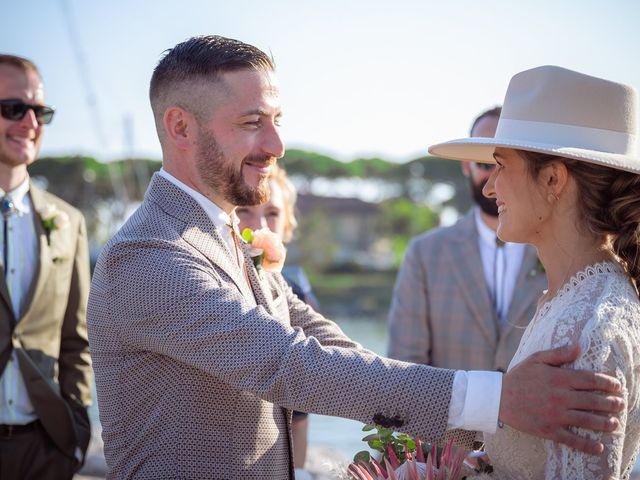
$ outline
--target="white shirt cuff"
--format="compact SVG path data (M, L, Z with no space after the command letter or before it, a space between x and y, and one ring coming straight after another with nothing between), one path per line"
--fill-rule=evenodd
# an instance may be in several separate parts
M448 425L449 429L459 428L467 430L494 433L497 429L502 383L502 373L485 371L456 371L454 378L453 387L449 411Z

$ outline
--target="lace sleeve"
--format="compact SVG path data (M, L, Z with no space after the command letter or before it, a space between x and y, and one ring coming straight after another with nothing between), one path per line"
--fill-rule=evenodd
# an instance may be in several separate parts
M603 454L596 456L588 455L560 444L549 441L544 442L547 458L545 473L546 479L567 478L598 479L605 478L619 478L625 466L622 459L629 404L629 392L633 391L635 398L636 381L634 371L637 361L634 343L638 341L636 329L633 319L635 315L615 292L603 285L591 285L588 289L580 291L562 310L562 317L558 317L552 337L552 347L579 342L582 350L581 356L571 365L566 367L600 372L609 374L619 379L622 384L622 394L628 408L619 414L620 428L614 433L598 433L581 429L571 429L582 436L601 441L605 448ZM600 287L604 287L606 291L598 291Z

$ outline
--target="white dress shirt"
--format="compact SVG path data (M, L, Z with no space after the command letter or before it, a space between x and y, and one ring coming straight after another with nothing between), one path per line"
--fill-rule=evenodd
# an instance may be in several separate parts
M496 232L486 225L481 217L479 208L477 206L474 210L474 215L478 236L478 241L486 284L495 302L499 320L503 323L507 321L509 308L517 280L521 269L526 247L524 244L506 242L499 248L496 243Z
M16 210L7 218L8 258L8 271L5 276L15 317L19 320L24 311L28 306L23 303L35 278L39 256L38 239L35 228L33 207L29 194L29 180L27 177L24 182L10 192L5 192L0 188L0 198L4 197L5 193L10 197ZM17 354L13 350L0 379L0 424L27 424L37 419L26 389L17 361ZM0 252L4 252L4 232L2 231L4 223L0 217ZM3 264L3 274L7 270Z
M199 192L191 188L173 176L162 168L161 168L158 174L191 196L203 209L214 225L216 227L220 228L220 232L231 253L235 256L235 243L230 228L222 228L232 225L237 235L240 235L238 226L239 220L235 213L228 214L213 202Z
M472 371L456 371L453 384L452 394L449 411L448 427L491 433L495 432L497 425L502 383L502 374L498 372ZM231 217L205 196L181 182L163 169L157 173L164 178L191 196L205 211L215 226L220 227L233 221L234 228L237 232L238 219L233 211ZM234 241L229 228L222 228L223 237L229 248L231 255L235 250Z

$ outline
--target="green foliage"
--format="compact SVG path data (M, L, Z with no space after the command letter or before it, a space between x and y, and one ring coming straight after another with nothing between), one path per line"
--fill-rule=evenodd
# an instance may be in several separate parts
M370 449L379 452L380 459L379 462L383 465L385 457L392 464L388 448L391 448L400 463L403 463L406 459L406 451L413 452L417 449L417 443L411 436L401 433L397 433L390 429L384 428L371 424L366 424L362 430L366 432L376 431L365 436L362 440L366 442ZM355 454L354 459L354 463L366 458L366 464L370 461L371 457L369 452L365 450ZM420 443L425 459L431 450L431 445L427 443Z
M428 207L418 205L406 198L395 198L381 202L380 207L381 211L377 227L380 236L390 237L395 266L400 264L409 241L413 237L438 225L440 216Z
M296 236L304 240L297 243L299 251L299 256L302 261L304 267L314 271L322 271L326 266L331 264L336 247L334 243L328 240L336 237L333 230L335 226L327 217L323 211L316 209L301 219Z

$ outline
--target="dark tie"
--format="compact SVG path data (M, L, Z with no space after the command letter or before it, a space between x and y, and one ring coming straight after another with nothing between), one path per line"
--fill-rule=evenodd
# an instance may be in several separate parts
M0 201L0 213L3 219L3 267L5 271L5 278L8 273L9 242L8 227L8 220L11 215L15 212L15 207L13 201L8 195L4 195Z

